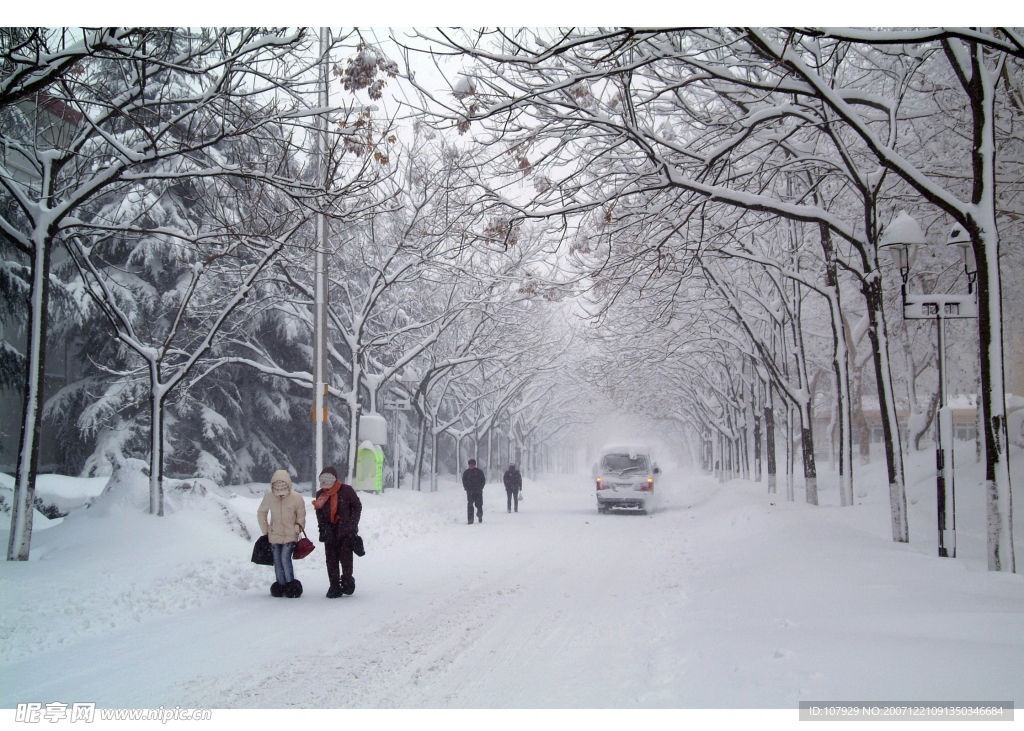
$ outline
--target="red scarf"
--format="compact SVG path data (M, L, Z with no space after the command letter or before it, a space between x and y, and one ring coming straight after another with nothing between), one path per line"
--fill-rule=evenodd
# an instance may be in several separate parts
M323 491L320 496L314 499L313 504L316 509L321 509L330 499L330 523L335 522L338 498L338 492L343 484L337 479L333 486Z

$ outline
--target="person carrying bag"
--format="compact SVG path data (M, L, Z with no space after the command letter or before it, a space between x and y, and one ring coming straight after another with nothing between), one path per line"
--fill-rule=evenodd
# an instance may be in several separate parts
M265 494L257 512L257 516L260 528L263 534L268 537L272 554L276 581L270 586L270 593L276 597L298 598L302 593L302 585L294 576L292 558L300 533L304 528L306 512L303 498L293 490L290 476L286 470L276 470L271 481L271 490Z
M333 467L325 467L318 478L320 487L313 501L320 533L319 540L324 543L326 563L330 586L326 596L332 598L353 594L355 589L353 573L353 550L358 547L361 554L362 546L358 534L358 525L361 514L361 503L354 489L339 480L337 470ZM341 571L339 577L339 563Z

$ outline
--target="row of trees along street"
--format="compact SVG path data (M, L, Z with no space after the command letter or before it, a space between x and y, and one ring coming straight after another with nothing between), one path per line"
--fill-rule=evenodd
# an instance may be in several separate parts
M1001 273L1021 266L1020 204L1023 41L1013 29L962 30L752 29L634 29L396 31L384 44L356 29L333 33L323 47L309 30L2 30L0 213L4 322L24 323L28 347L0 352L0 385L23 389L24 403L8 559L28 558L41 426L57 431L68 472L103 471L138 456L149 462L152 513L161 514L165 474L234 483L260 480L278 466L308 477L311 409L317 218L328 220L329 458L355 463L358 417L407 400L410 409L391 411L397 436L389 463L416 488L478 454L489 469L515 458L532 470L576 470L575 455L607 414L625 411L675 439L697 469L762 479L794 501L800 471L807 502L817 505L816 414L829 414L826 441L844 507L856 505L855 466L871 458L865 403L877 398L894 541L908 541L903 452L919 448L934 423L937 359L929 322L902 322L898 272L878 250L887 225L907 210L940 245L953 224L967 229L976 261L979 319L956 325L954 385L977 395L991 570L1014 571L1008 451L1021 426L1008 411L1003 328L1024 310L1020 291L1003 291ZM954 253L921 251L909 285L926 292L957 291L964 279ZM43 394L47 337L74 342L89 364L58 392ZM327 64L342 100L326 109L317 102L318 69ZM328 119L327 149L314 154L313 134ZM902 404L910 413L905 437L897 415Z
M855 424L851 370L864 379L857 353L869 350L883 431L894 541L908 541L903 456L893 373L891 312L886 316L887 274L877 248L883 229L901 208L912 211L938 241L953 223L967 228L977 263L980 420L988 519L989 569L1014 571L1003 336L1002 250L1020 247L1019 208L1022 39L1015 30L702 29L630 29L585 31L484 30L423 32L404 44L409 58L423 48L465 59L451 99L421 88L428 110L526 172L536 189L528 201L505 201L520 219L557 216L575 222L577 263L589 280L598 313L614 324L616 308L644 330L605 328L606 333L627 333L603 353L657 374L667 390L657 404L720 452L735 454L751 412L781 399L789 424L799 418L806 499L815 503L817 470L812 447L814 380L808 358L809 324L828 324L842 504L853 504L852 430ZM949 285L946 273L922 283L934 287ZM918 364L907 363L912 395Z

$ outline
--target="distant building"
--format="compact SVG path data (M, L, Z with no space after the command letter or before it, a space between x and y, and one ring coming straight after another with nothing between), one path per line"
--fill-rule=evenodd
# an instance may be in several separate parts
M1011 429L1021 428L1022 418L1014 418L1013 413L1024 409L1024 333L1014 330L1005 341L1006 358L1004 371L1008 393L1006 399L1008 422ZM954 438L958 440L968 441L976 439L978 398L976 394L954 394L949 397L949 404L953 411ZM883 440L883 429L877 396L869 395L862 398L862 410L870 431L872 443L881 444ZM832 418L827 409L818 408L815 418L815 451L818 456L827 457L829 450L829 426ZM897 406L897 418L901 431L901 440L906 448L909 438L908 422L910 414L908 407L904 404ZM935 441L935 419L933 419L925 438ZM1019 444L1024 442L1024 434L1010 434L1010 439ZM859 430L854 426L852 435L854 445L859 445ZM928 408L928 402L921 402L920 407L923 412Z
M973 394L956 394L949 397L950 405L953 410L953 421L955 438L961 440L971 440L975 439L976 425L977 395ZM873 443L881 443L884 439L879 403L876 396L865 396L862 401L863 414L869 426ZM901 431L901 439L905 444L909 438L908 423L911 410L905 406L897 406L897 418ZM855 444L859 442L857 429L853 433ZM920 409L926 411L928 403L920 403ZM934 434L934 418L929 433Z

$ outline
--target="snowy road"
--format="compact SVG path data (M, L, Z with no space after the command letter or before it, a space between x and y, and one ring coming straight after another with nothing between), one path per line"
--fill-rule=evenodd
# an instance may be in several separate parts
M484 524L466 526L463 493L453 488L424 498L436 501L444 520L435 529L378 547L368 538L366 558L356 559L357 592L351 597L327 601L321 548L297 566L306 591L301 600L272 599L263 585L245 585L193 608L173 609L3 665L3 703L90 699L108 707L258 707L793 708L802 700L883 699L1024 700L1021 652L1024 641L1024 583L1019 576L995 575L931 557L927 545L894 546L872 506L856 511L789 503L770 504L759 484L666 476L664 508L650 516L598 515L585 477L527 484L520 514L506 514L502 488L487 485ZM366 516L388 496L366 498Z

